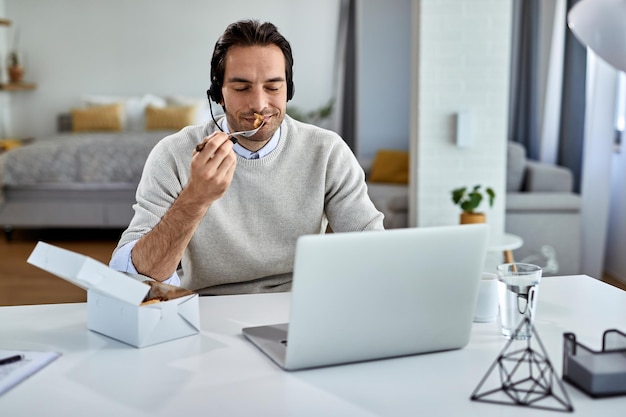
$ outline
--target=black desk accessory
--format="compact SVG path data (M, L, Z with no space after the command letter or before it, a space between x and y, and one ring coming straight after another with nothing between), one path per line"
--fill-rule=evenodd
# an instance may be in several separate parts
M561 381L555 373L553 367L544 347L535 329L527 317L517 328L514 335L524 328L533 336L528 339L519 341L512 338L507 343L478 385L471 396L471 400L497 404L514 405L547 410L573 412L574 409ZM538 346L540 350L532 349L533 340ZM526 347L518 348L519 343L525 343ZM485 385L485 390L480 391Z

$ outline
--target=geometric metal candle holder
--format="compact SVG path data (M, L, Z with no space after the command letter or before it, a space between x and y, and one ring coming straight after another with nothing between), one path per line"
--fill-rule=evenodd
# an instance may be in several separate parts
M543 345L529 319L527 317L517 328L514 335L524 328L531 337L524 341L517 341L511 338L505 346L471 395L471 400L497 404L512 405L557 411L573 412L574 409L562 382L555 373L552 365ZM525 348L517 348L514 344L526 343ZM540 350L532 349L531 343L536 343Z

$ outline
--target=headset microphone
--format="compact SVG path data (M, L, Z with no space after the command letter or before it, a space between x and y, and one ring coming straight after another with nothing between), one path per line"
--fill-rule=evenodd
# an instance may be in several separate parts
M212 105L211 101L213 97L212 98L213 93L212 95L213 84L207 91L207 95L209 102L209 108L212 119L220 131L224 131L220 125L216 120L213 113L212 109Z

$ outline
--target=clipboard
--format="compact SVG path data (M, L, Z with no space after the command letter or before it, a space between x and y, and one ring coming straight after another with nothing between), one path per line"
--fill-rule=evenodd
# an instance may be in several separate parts
M18 384L37 372L61 356L58 352L44 351L0 350L0 362L8 358L19 356L19 360L12 360L8 363L0 365L0 396L2 395Z

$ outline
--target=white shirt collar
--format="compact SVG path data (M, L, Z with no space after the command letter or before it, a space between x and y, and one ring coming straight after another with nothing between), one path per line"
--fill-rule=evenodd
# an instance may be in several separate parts
M245 148L238 143L234 143L233 149L238 155L246 159L258 159L262 158L266 156L274 150L278 145L280 136L281 128L279 127L272 137L262 148L255 152L253 152ZM222 120L221 125L224 132L230 133L230 131L225 116Z

